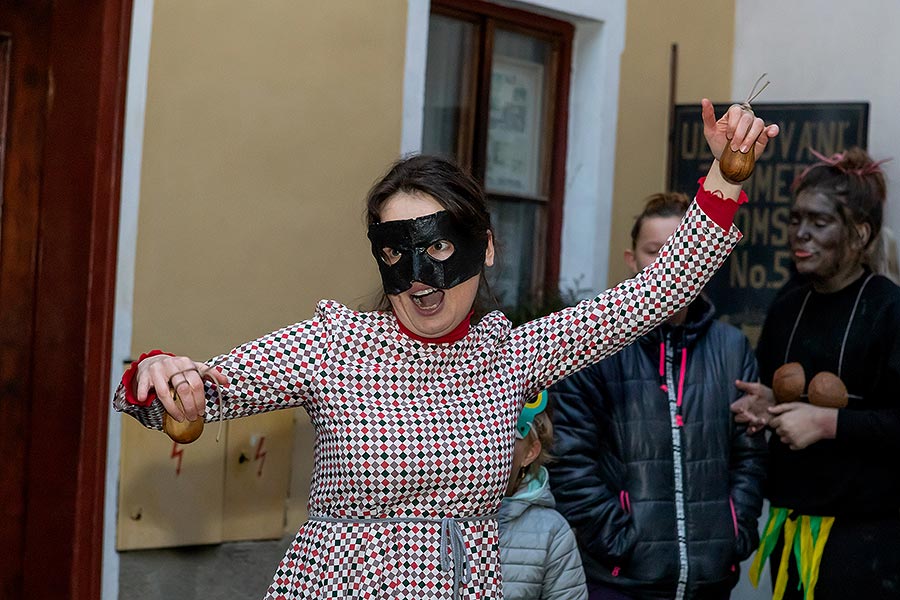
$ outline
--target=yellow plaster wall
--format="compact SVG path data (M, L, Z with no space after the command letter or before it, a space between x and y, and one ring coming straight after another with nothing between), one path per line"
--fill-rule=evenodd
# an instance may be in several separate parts
M146 116L136 274L133 340L135 350L160 344L174 351L205 356L310 315L318 298L332 297L352 305L377 288L377 274L368 251L362 217L364 193L398 153L400 144L406 0L381 0L372 3L355 0L246 2L231 0L160 0L155 3Z
M262 3L231 0L157 0L154 7L143 155L133 323L133 352L157 347L205 359L279 327L310 317L319 298L334 298L354 308L368 303L380 285L368 247L362 215L365 192L399 154L407 0L328 0L268 0ZM298 421L294 471L308 476L312 445L305 415ZM304 494L308 483L298 476L291 484L295 494Z
M677 103L699 103L704 96L716 101L730 98L735 9L733 0L629 0L627 5L626 40L621 65L614 193L610 246L609 285L620 281L630 275L622 260L623 250L630 245L630 230L646 196L664 190L667 158L670 49L673 43L678 43ZM726 107L717 107L718 115Z

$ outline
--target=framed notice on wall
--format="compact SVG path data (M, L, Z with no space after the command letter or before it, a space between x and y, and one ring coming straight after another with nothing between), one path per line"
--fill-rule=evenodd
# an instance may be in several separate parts
M704 289L724 319L742 327L752 335L762 324L768 308L778 291L794 274L788 246L787 229L792 198L791 185L798 174L807 166L817 161L810 149L829 156L852 146L867 147L869 103L842 103L754 104L754 112L766 122L779 124L780 132L758 160L753 174L742 186L751 201L739 209L734 221L745 236L722 268ZM675 108L670 149L670 190L694 194L698 178L706 174L713 160L705 141L699 105L679 105ZM715 106L726 106L730 103L722 103Z
M501 56L495 56L492 69L485 180L487 191L495 193L537 197L539 193L541 123L543 99L544 68L543 64Z

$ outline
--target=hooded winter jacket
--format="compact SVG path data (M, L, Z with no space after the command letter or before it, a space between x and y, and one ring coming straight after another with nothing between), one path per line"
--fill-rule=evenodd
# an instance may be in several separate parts
M659 327L619 353L568 378L549 390L554 404L555 454L559 459L550 468L552 486L558 509L574 527L581 550L587 579L639 598L694 598L727 592L737 581L739 562L749 556L758 544L757 520L761 511L766 448L764 435L748 436L743 426L735 424L729 405L741 395L734 380L757 381L757 365L746 337L738 329L713 319L714 308L702 297L691 305L684 325Z
M504 600L585 600L587 596L584 572L576 541L568 523L554 508L555 502L549 488L547 470L542 467L538 476L527 481L514 496L503 498L498 516Z

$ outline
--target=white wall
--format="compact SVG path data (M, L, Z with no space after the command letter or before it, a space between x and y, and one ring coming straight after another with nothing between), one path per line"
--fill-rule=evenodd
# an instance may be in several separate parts
M862 2L848 2L836 0L736 0L732 100L743 99L758 76L766 71L771 82L759 102L865 101L870 103L868 151L876 158L896 157L884 165L888 181L889 194L885 224L900 232L900 161L900 119L895 108L900 100L900 39L897 35L897 25L900 21L900 3L895 0L866 0ZM732 598L736 600L759 597L743 579ZM770 589L767 572L762 587Z
M135 0L133 4L126 99L120 202L116 287L110 390L114 390L121 379L124 362L130 357L134 284L134 274L145 111L148 69L154 0ZM121 416L114 411L110 401L105 492L102 579L101 599L114 600L118 599L119 558L115 548L119 469L121 452Z
M900 158L900 118L895 108L900 100L900 39L896 25L900 22L900 3L895 0L866 0L862 2L848 2L841 0L736 0L735 42L732 91L734 99L742 99L758 76L765 71L772 82L760 102L799 101L866 101L870 103L869 151L876 159L896 157L884 165L888 181L889 193L885 223L895 231L900 231Z

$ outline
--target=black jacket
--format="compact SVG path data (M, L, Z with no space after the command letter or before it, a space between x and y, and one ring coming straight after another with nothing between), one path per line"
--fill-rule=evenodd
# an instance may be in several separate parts
M743 427L734 424L729 405L740 396L734 380L757 381L756 360L746 338L736 328L714 320L712 304L700 297L691 307L684 326L662 325L616 355L569 377L550 389L554 410L556 462L550 466L552 490L559 510L576 529L588 581L602 582L641 598L692 598L729 589L737 582L737 564L751 554L758 544L757 520L761 510L766 447L764 435L747 436Z

